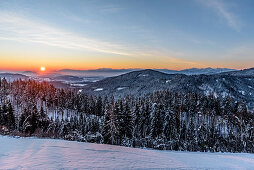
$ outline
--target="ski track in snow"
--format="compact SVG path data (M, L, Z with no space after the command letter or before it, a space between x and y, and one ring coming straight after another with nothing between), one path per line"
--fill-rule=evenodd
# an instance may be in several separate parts
M15 138L4 136L0 136L0 141L1 145L0 150L0 169L70 169L149 169L159 169L163 168L182 169L254 169L254 154L238 153L212 153L190 152L183 152L163 151L143 149L125 147L101 144L83 143L73 141L69 141L49 139L25 138Z

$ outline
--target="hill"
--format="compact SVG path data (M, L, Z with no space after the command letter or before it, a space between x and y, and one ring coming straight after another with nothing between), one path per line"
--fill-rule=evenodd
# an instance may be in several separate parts
M250 74L252 70L248 70L243 73L243 71L229 72L230 73L207 75L195 75L173 74L168 74L153 70L148 69L146 70L135 71L128 73L119 76L111 77L90 84L84 88L85 92L90 94L105 95L113 95L117 97L122 97L128 95L142 96L149 93L160 90L170 90L176 92L184 93L191 92L199 93L208 95L212 93L216 96L221 95L219 96L225 97L228 95L237 99L237 100L246 101L252 108L254 105L254 75Z
M20 79L24 80L30 78L27 76L22 74L12 73L0 73L0 78L6 78L8 82L9 81L13 81L19 79Z

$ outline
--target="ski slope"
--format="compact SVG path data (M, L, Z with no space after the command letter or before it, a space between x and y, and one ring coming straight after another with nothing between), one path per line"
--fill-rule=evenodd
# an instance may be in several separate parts
M131 148L100 144L82 143L70 141L48 139L26 138L15 138L4 136L0 136L0 169L60 169L138 169L146 169L148 168L153 169L158 168L201 169L254 169L254 154L247 154L243 153L239 154L227 153L204 153L163 151Z

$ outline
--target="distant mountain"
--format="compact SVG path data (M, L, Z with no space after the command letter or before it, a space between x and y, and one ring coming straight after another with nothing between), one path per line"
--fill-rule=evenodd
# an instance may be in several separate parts
M126 72L136 70L134 69L120 69L104 68L99 68L101 69L97 69L81 70L77 70L67 69L63 69L56 72L84 72L82 73L89 72Z
M236 69L220 68L216 68L214 69L209 67L207 68L199 68L201 69L197 68L187 69L180 71L182 73L188 75L195 75L204 74L208 75L221 73L226 72L237 71Z
M132 71L134 70L132 69L116 69L106 68L102 68L100 69L84 70L79 70L65 69L59 70L55 72L55 73L78 76L86 77L90 76L94 76L109 77L118 75Z
M242 70L238 71L235 71L223 73L221 73L225 75L240 76L254 76L254 68L251 68Z
M177 71L173 70L162 69L158 69L158 71L161 71L165 73L172 74L181 74L190 75L194 75L207 74L205 75L217 74L225 72L237 71L236 69L220 68L216 68L214 69L209 67L207 68L194 68Z
M77 76L65 75L60 75L62 76L57 76L52 78L53 80L66 81L83 81L83 78Z
M24 71L21 73L28 74L36 74L36 72L32 71Z
M120 75L126 73L133 71L139 71L143 69L120 69L104 68L100 68L102 69L86 70L77 70L65 69L57 71L57 73L62 73L64 74L88 76L89 75L95 75L108 77ZM210 68L190 68L192 69L188 69L177 71L178 70L160 69L153 69L164 73L171 74L178 74L195 75L206 74L208 75L221 73L225 72L236 71L235 69L221 68L214 68L216 69Z
M174 74L168 74L153 70L146 70L134 71L129 73L114 77L110 77L94 83L92 83L84 87L84 92L91 94L102 95L113 95L117 97L120 97L131 94L131 95L140 96L144 95L148 93L160 90L169 90L182 93L193 92L200 93L208 95L212 93L216 96L220 95L220 96L224 97L228 95L233 97L239 100L243 100L247 102L250 106L254 107L254 76L250 76L246 77L219 74L205 75L196 75Z
M27 76L22 74L10 73L0 73L0 78L5 78L9 81L13 81L19 79L20 79L24 80L30 78Z
M37 73L33 71L24 71L20 73L27 76L36 76Z

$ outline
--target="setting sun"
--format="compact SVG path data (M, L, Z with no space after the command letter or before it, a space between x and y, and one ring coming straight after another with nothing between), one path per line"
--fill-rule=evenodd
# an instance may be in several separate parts
M40 69L41 71L45 71L46 69L46 68L42 66Z

